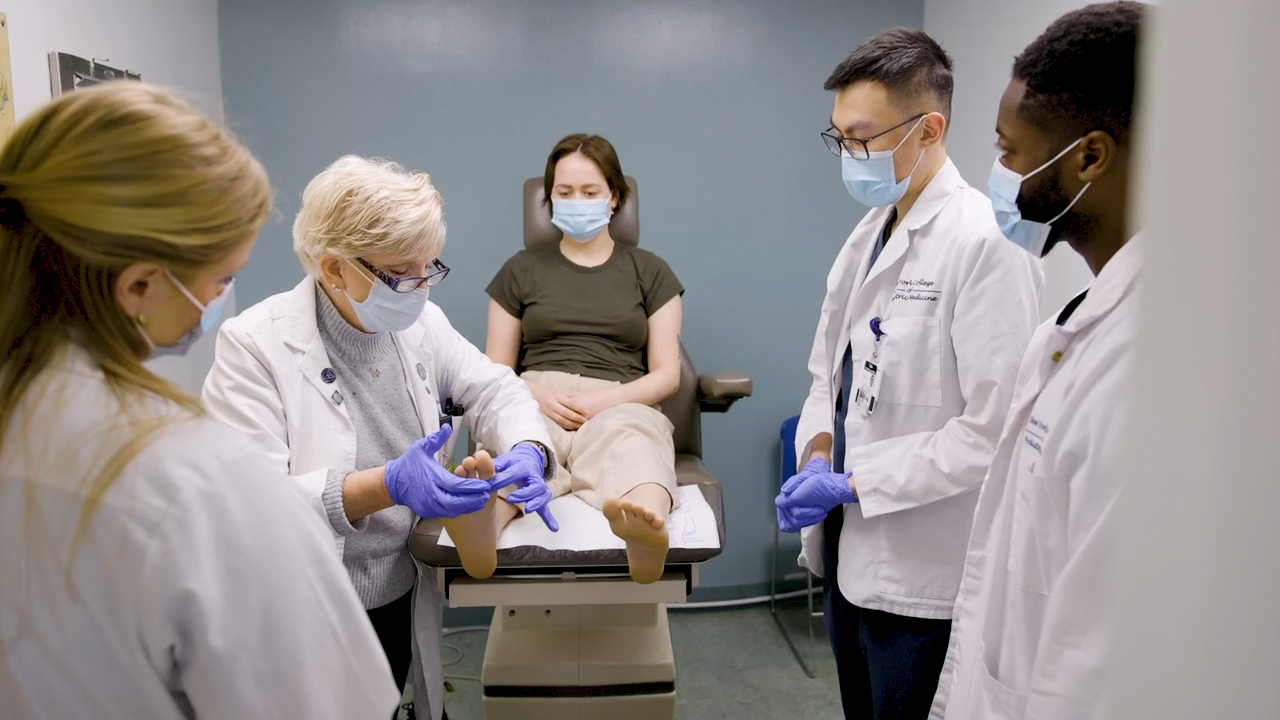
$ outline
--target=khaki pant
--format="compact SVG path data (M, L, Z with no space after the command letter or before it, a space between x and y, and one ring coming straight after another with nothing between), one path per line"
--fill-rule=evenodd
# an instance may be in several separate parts
M662 486L671 494L674 510L677 500L674 460L673 425L659 410L645 405L630 403L605 410L574 431L564 429L549 417L544 417L559 463L555 476L549 484L554 498L572 492L599 510L607 497L621 497L643 483L654 483ZM587 392L615 387L621 383L560 372L528 371L521 378L563 393Z

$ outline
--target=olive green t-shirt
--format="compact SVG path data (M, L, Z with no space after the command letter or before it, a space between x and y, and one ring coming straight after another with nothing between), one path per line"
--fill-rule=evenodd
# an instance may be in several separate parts
M487 293L501 307L522 322L521 370L564 372L627 383L648 373L645 351L648 338L648 318L685 290L668 265L653 253L618 243L609 259L598 267L585 267L574 264L560 252L558 245L522 251L509 259L487 287Z

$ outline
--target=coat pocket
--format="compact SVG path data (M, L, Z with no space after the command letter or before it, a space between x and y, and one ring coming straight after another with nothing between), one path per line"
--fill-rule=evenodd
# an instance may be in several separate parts
M908 317L885 320L882 326L884 333L881 352L884 375L879 402L899 405L941 407L942 403L941 357L942 353L941 324L938 317Z
M976 716L991 720L1020 720L1024 718L1028 701L1027 695L1015 691L994 677L990 671L986 659L985 644L981 649L980 673L982 714Z
M980 718L984 720L1023 720L1029 699L1025 694L1017 692L994 677L989 668L985 643L981 643L976 655L970 656L971 665L966 668L962 662L958 672L957 683L947 702L947 717Z

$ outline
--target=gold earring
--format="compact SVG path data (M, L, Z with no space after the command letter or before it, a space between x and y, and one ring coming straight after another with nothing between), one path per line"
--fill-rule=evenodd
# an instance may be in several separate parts
M136 321L139 326L146 327L147 323L147 319L144 315L140 314L136 316Z

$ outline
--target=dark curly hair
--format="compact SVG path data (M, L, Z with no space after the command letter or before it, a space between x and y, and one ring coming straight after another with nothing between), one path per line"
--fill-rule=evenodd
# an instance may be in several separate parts
M1123 1L1090 5L1062 16L1015 58L1012 79L1024 83L1026 88L1018 114L1035 126L1065 142L1071 141L1095 130L1105 131L1122 144L1129 133L1136 90L1138 44L1140 31L1147 9L1141 2Z
M857 82L874 81L884 86L895 103L908 112L916 112L927 109L939 111L949 122L954 83L951 58L933 38L921 30L899 27L879 33L862 44L837 66L824 84L826 91L839 91Z

